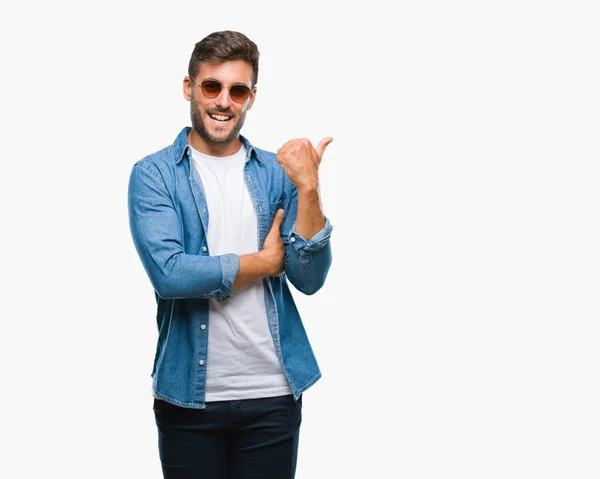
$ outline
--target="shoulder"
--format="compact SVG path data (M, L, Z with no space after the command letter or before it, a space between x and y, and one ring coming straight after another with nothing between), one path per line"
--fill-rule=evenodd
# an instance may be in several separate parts
M184 127L179 133L175 139L174 143L154 152L135 162L133 168L139 167L149 171L157 173L159 172L163 173L175 170L177 164L181 159L185 153L187 146L187 135L189 131L189 127Z
M276 160L276 153L260 148L252 144L247 138L240 134L240 139L247 150L250 149L252 150L252 155L262 163L272 166L279 165Z
M143 158L136 161L131 168L130 179L130 184L160 184L165 188L172 182L168 179L174 177L175 164L174 157L172 150L172 145L148 155Z
M258 164L263 168L261 168L270 178L277 179L284 182L287 180L282 166L278 162L276 158L277 154L273 152L259 148L253 147L252 155L258 160Z
M147 155L141 159L138 160L134 163L134 167L138 166L147 169L162 169L169 166L175 164L175 157L173 145L170 145L162 149Z
M253 149L258 159L259 159L266 162L276 162L276 153L253 146Z

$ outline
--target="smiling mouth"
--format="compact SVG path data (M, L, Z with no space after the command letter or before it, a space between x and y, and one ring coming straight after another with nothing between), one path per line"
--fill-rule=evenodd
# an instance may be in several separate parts
M209 113L208 116L212 119L219 123L225 123L231 120L232 118L231 116L223 114L215 113Z

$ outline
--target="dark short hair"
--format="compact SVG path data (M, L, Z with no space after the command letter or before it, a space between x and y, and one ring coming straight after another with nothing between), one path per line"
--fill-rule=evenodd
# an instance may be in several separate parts
M242 60L250 64L253 68L252 81L252 86L256 85L258 76L259 58L259 52L256 44L245 35L239 32L226 30L226 31L213 32L196 43L189 62L188 73L190 77L195 78L198 73L201 62L221 62L237 60Z

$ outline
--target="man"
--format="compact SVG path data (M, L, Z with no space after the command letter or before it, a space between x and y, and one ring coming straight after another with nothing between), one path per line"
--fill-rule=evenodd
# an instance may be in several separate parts
M293 478L295 473L303 393L322 376L287 283L309 296L323 287L331 262L331 224L321 211L317 171L330 137L322 139L315 148L306 138L289 140L274 154L255 147L239 133L256 98L259 52L256 45L243 34L231 31L213 32L195 45L183 85L183 94L190 103L192 128L185 127L171 145L137 162L132 169L128 193L130 227L136 249L153 286L157 302L158 341L153 370L154 412L159 435L159 449L164 478L234 479L255 477L279 479Z

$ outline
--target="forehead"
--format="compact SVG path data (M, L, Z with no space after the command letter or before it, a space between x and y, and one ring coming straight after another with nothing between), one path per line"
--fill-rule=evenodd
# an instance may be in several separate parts
M200 62L199 69L196 79L200 81L207 79L215 79L224 84L228 84L241 83L251 85L252 65L242 60L232 60L234 61L218 62Z

